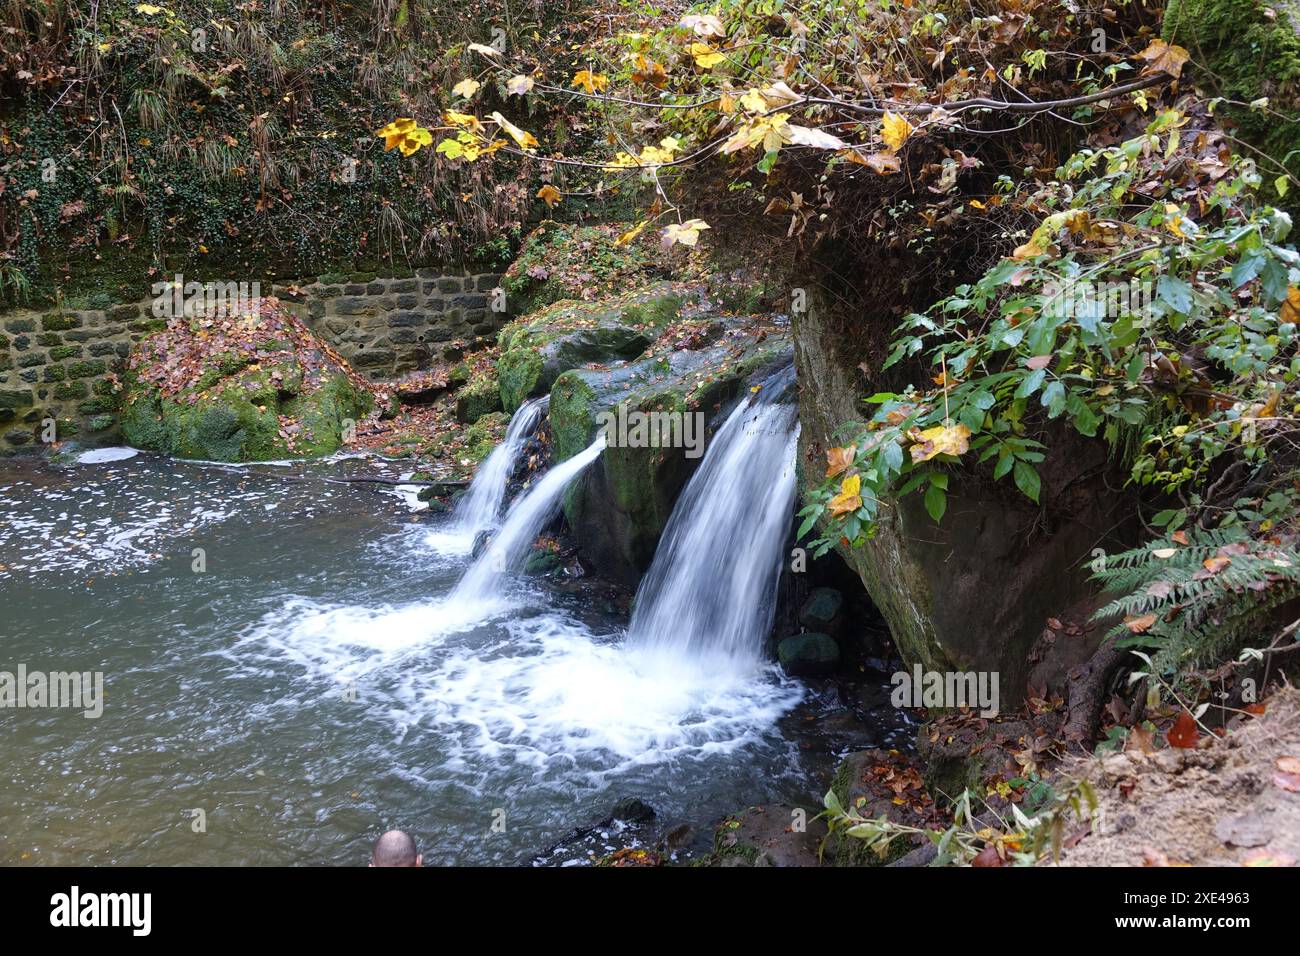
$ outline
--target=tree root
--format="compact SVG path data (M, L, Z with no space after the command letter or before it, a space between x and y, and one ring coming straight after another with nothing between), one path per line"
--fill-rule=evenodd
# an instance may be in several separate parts
M1107 638L1088 661L1067 673L1067 716L1061 733L1065 741L1089 749L1099 730L1102 712L1107 700L1111 679L1127 657L1126 651L1115 646L1114 640Z

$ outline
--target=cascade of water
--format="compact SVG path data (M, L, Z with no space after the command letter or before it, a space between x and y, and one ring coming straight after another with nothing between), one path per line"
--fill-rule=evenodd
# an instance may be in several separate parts
M736 409L715 436L700 466L675 505L650 567L638 590L628 641L628 648L672 662L691 658L734 670L752 669L761 657L764 640L771 629L783 547L789 530L795 494L795 453L798 434L797 408L779 401L783 389L778 383Z
M448 600L454 602L465 602L472 605L491 603L499 599L504 576L521 568L536 537L559 509L562 495L569 482L593 462L606 446L603 432L586 450L553 467L511 507L499 531L462 578Z
M549 396L524 402L512 416L504 439L480 465L468 491L457 505L454 515L455 530L472 540L477 533L494 525L504 500L510 476L514 471L527 440L535 431L549 403Z

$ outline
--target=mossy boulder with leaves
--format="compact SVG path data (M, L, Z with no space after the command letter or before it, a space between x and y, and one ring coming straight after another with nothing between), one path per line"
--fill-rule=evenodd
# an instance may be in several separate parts
M499 341L502 353L496 367L504 410L514 412L526 399L544 394L564 371L589 365L632 359L642 354L670 322L677 318L688 293L684 286L664 281L633 292L592 303L564 300L545 308L531 316L513 322L501 331Z
M172 319L163 330L139 342L128 361L122 421L123 435L131 445L182 458L239 462L326 455L340 448L347 430L371 410L375 398L341 358L317 340L296 318L267 303L257 315Z
M503 410L501 392L496 369L489 368L476 373L456 394L456 416L458 421L469 424L476 422L485 415Z

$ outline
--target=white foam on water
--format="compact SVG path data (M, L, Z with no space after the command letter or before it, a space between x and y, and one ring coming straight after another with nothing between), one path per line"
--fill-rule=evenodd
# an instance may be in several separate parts
M391 723L400 737L419 727L436 728L444 767L476 777L505 761L547 778L555 774L593 786L634 768L729 753L773 738L775 721L803 697L802 685L782 679L774 667L758 666L749 673L713 671L694 658L685 663L625 649L619 635L596 635L578 622L551 611L482 627L465 626L469 618L483 618L483 608L457 610L445 601L420 602L400 607L326 607L299 599L267 616L226 655L246 667L268 658L287 659L302 666L310 679L334 685L371 678L364 691L366 705Z
M778 718L803 697L800 685L780 680L772 669L758 669L747 675L717 675L628 652L619 641L597 638L579 624L553 614L508 622L509 639L487 655L477 648L449 645L436 667L409 675L395 693L409 723L418 718L431 720L453 744L452 756L470 763L507 760L545 772L574 773L593 785L637 767L731 752L764 741Z
M120 461L132 458L139 454L138 450L130 447L106 447L81 452L75 460L79 464L99 464Z

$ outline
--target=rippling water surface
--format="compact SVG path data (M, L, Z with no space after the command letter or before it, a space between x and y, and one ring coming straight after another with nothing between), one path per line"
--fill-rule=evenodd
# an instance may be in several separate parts
M750 803L811 797L796 746L777 724L805 693L767 668L741 675L624 648L626 620L593 600L521 583L502 613L447 599L467 564L468 545L446 521L411 512L409 498L368 485L333 483L326 478L377 472L373 461L237 467L97 454L93 460L60 468L35 461L0 460L0 669L103 671L106 689L103 717L95 720L72 710L0 710L0 862L159 864L359 864L381 830L398 826L415 834L429 863L519 863L579 825L604 816L617 798L635 795L658 809L661 819L702 823ZM195 809L205 812L206 832L194 832Z

